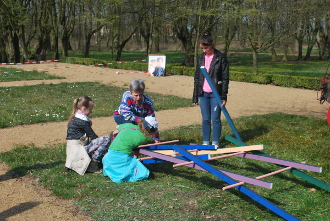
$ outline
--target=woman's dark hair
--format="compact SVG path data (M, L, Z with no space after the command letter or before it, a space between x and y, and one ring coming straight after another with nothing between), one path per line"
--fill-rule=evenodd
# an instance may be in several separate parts
M209 30L205 30L200 38L199 43L204 46L211 46L213 44L213 40L211 36L211 34Z

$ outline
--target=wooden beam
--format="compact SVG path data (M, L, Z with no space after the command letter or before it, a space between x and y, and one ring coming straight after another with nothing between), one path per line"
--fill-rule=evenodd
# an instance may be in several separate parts
M288 167L281 169L267 174L257 177L256 178L256 179L260 179L273 175L289 170L294 168L292 167ZM226 190L232 188L243 185L246 183L244 182L240 182L238 183L224 187L223 186L222 190Z
M240 181L244 181L244 182L262 187L270 189L272 188L272 183L267 181L259 180L239 174L223 170L218 170L222 173L232 178L233 179ZM141 149L139 153L150 156L170 162L175 163L179 163L188 162L185 160L179 159L178 157L174 157L154 152L149 150ZM205 171L207 171L205 169L196 164L191 164L186 166L189 167L200 170ZM193 157L197 157L199 156L195 156Z
M255 145L238 147L224 148L213 150L197 150L198 149L193 146L197 146L196 145L192 145L190 146L196 150L194 150L189 152L194 155L203 154L211 154L209 155L231 153L240 152L244 151L245 152L257 150L261 150L263 149L263 145ZM180 155L180 154L172 150L156 150L153 152L161 153L161 154L173 156Z
M330 185L303 172L294 168L295 169L290 170L291 173L305 180L306 181L311 183L329 192L330 192ZM228 135L226 135L225 138L227 140L238 146L246 146L247 144L239 140ZM261 156L269 156L269 155L261 151L253 151L253 154ZM277 164L276 165L282 168L285 166Z
M165 144L179 142L179 140L171 140L173 141L168 141L157 143L148 144L144 145L139 145L138 148L140 148L154 146Z
M206 161L214 160L218 159L225 158L233 156L240 154L246 153L244 152L238 152L236 153L235 153L224 155L211 158L207 160L203 160ZM178 164L174 164L173 167L177 167L191 164L195 163L194 161L191 161L187 162Z

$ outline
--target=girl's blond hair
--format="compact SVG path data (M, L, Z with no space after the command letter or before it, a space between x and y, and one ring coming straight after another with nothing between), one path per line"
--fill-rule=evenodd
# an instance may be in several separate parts
M148 131L145 129L144 124L144 119L140 120L137 122L137 124L139 127L141 132L146 136L150 135Z
M68 120L68 124L73 119L75 115L78 110L79 109L83 107L89 108L90 106L94 104L94 102L91 97L85 96L81 96L83 97L78 98L73 101L72 107L72 111L70 116Z

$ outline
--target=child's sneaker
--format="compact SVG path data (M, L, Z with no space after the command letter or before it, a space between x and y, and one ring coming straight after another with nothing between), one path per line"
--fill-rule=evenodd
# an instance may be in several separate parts
M67 167L65 167L65 171L68 172L72 172L73 170Z
M94 173L100 170L99 166L97 165L99 165L99 161L92 159L86 171L89 172Z

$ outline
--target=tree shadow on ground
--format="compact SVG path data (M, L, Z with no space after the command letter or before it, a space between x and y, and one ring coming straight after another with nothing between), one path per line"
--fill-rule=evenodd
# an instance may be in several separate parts
M12 216L14 216L20 213L22 213L35 207L42 203L40 202L28 202L24 203L20 203L20 204L10 208L0 213L0 220L5 220Z
M56 162L49 163L47 164L37 164L29 166L24 166L18 167L11 169L4 174L2 175L0 175L0 182L12 179L14 179L22 177L28 174L29 172L34 171L39 171L47 169L50 169L57 166L64 163L62 162L64 161L58 161Z

